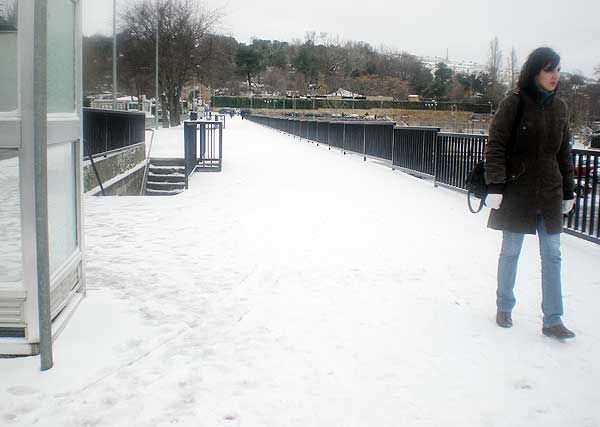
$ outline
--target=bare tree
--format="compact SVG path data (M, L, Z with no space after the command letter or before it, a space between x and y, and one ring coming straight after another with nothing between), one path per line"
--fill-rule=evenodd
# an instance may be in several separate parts
M600 64L598 64L594 69L594 75L600 82Z
M516 51L514 47L512 47L509 59L509 67L508 67L510 83L510 88L511 90L515 88L518 77L518 67Z
M201 8L198 2L191 0L159 0L155 2L146 2L138 0L127 7L121 16L123 22L124 32L129 40L136 40L137 49L142 50L144 54L139 54L143 66L148 63L148 58L153 56L156 42L156 30L158 24L159 40L159 84L162 92L163 116L163 126L168 126L165 110L169 113L170 125L180 125L180 101L184 85L197 71L199 63L198 49L204 39L220 19L221 13L217 10L209 11Z
M502 61L502 53L500 49L498 37L494 37L490 42L490 46L488 62L488 71L491 81L495 83L499 81L501 65Z
M502 54L499 43L498 37L496 36L490 41L490 45L488 63L488 72L490 80L490 86L487 93L488 97L494 102L496 103L500 100L503 91L500 79L500 73L502 62Z
M317 36L315 31L306 31L305 34L305 42L309 42L313 44L313 45L316 44Z

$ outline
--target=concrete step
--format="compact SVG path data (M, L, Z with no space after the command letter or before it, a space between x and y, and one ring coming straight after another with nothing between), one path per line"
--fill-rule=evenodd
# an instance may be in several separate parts
M185 175L185 167L181 166L182 167L176 166L162 166L158 165L150 164L149 169L149 174L162 175Z
M179 194L184 190L164 190L146 189L146 195L151 196L171 196Z
M185 160L180 158L152 158L150 159L150 163L151 165L160 166L184 166L185 164Z
M174 173L168 174L156 173L150 172L147 177L147 181L156 182L185 182L185 173Z
M181 182L156 182L148 181L146 185L146 190L160 190L164 191L181 190L185 189L185 181Z

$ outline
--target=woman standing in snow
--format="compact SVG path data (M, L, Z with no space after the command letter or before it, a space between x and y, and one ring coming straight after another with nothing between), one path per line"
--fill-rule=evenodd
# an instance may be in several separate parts
M512 326L511 312L515 304L514 290L518 260L525 234L538 234L542 269L542 288L543 334L560 339L572 338L576 335L564 326L561 319L563 312L561 285L561 267L560 236L563 226L563 216L572 210L574 202L574 178L569 139L567 105L556 93L560 76L560 57L553 49L543 47L534 50L529 56L521 71L518 83L518 91L507 96L500 104L490 127L488 144L485 149L485 177L489 193L484 202L491 210L487 227L503 231L502 247L499 257L497 279L497 310L496 321L499 326L507 328Z

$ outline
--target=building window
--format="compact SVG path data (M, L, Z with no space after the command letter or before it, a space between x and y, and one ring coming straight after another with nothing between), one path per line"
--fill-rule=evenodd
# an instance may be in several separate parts
M75 6L71 0L48 0L47 36L47 73L48 113L55 113L59 112L66 113L75 112L75 40L74 36L75 22Z
M48 171L48 214L50 269L51 273L61 266L77 248L77 200L75 143L65 143L61 144L54 144L48 147L47 167Z

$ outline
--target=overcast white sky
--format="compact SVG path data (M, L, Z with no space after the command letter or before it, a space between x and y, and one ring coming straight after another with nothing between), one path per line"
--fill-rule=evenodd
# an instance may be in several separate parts
M375 47L384 46L389 49L400 50L423 56L445 56L448 48L450 59L486 62L490 38L498 36L503 53L507 56L514 45L520 64L532 49L541 45L553 47L561 54L564 71L578 70L591 78L594 66L600 64L600 1L586 0L544 0L501 0L452 0L376 1L354 2L339 0L309 0L299 1L265 0L254 2L250 0L203 1L207 8L222 8L224 13L220 32L234 36L238 41L247 42L253 37L288 41L303 39L306 31L325 32L338 36L344 40L366 41ZM84 34L107 33L112 32L112 0L84 0ZM117 8L122 7L132 0L117 0Z

